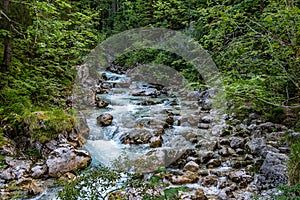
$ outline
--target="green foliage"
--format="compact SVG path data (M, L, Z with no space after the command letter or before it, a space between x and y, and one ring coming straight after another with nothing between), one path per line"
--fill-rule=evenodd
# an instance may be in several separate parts
M61 110L53 110L51 111L39 111L31 113L25 113L23 117L23 121L24 125L28 127L28 130L30 134L31 138L32 141L36 141L36 140L42 143L44 143L56 138L57 137L59 133L64 134L65 134L71 131L74 126L74 118L71 116L65 113Z
M263 5L255 1L251 2L247 1L241 1L233 3L229 1L224 2L199 9L195 11L200 19L192 23L194 29L193 34L199 41L213 56L216 63L223 73L225 78L225 84L229 97L239 100L244 100L250 97L254 101L259 99L263 99L273 103L281 104L285 99L296 95L299 90L299 72L299 56L297 50L299 47L299 38L296 33L299 31L299 8L296 6L286 6L284 2L272 1L263 1Z
M99 166L91 168L81 175L74 181L66 184L63 189L64 190L59 191L58 195L61 199L72 200L77 200L78 198L83 199L89 199L93 200L105 199L109 195L107 190L115 187L119 187L118 184L119 182L121 185L121 174L113 170L107 168L103 168Z
M58 133L62 133L70 129L73 123L72 119L57 111L67 108L66 103L67 96L71 95L72 87L75 76L75 70L72 69L73 66L81 63L90 50L98 43L100 36L96 29L99 22L99 15L97 11L83 4L66 0L51 1L33 1L29 0L20 2L11 2L8 14L9 19L15 20L14 27L17 31L1 29L0 39L4 41L8 33L13 47L13 59L10 66L9 71L0 72L0 125L4 124L11 128L9 135L13 138L23 133L24 125L29 126L32 132L32 139L36 139L42 142L46 142L55 137ZM39 127L40 119L35 118L33 112L43 110L49 119L45 120L43 126Z
M298 141L294 142L291 147L291 152L289 158L288 167L289 181L291 184L292 185L300 184L300 141L298 138Z
M281 193L277 195L272 195L272 197L276 200L299 200L300 198L300 183L297 184L292 186L286 185L281 185L277 188Z
M122 171L118 171L104 167L97 166L91 168L87 171L80 175L76 181L66 184L63 188L58 194L61 199L65 199L70 200L81 198L82 199L105 199L106 197L116 199L127 199L129 194L125 194L121 192L125 190L130 188L134 190L134 195L141 197L145 200L173 200L178 199L178 191L184 191L187 187L165 187L163 190L161 187L166 185L163 182L163 176L167 174L166 168L160 168L157 172L161 173L161 176L153 175L149 178L145 179L139 174L131 174Z

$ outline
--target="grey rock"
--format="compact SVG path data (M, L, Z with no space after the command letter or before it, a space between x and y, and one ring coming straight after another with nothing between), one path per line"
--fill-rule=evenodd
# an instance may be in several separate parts
M203 150L214 151L217 147L217 142L216 140L212 141L208 140L201 140L196 144L196 148L201 149L199 150Z
M13 169L11 168L5 168L7 169L0 170L0 178L6 180L11 180L16 178L16 176L13 172Z
M254 139L246 143L246 148L249 152L249 153L258 155L262 155L263 151L263 150L266 146L266 142L264 138L254 138Z
M46 174L47 170L47 167L44 165L39 165L35 166L31 168L32 173L32 177L35 178L39 178L43 175Z
M230 140L230 147L235 149L239 148L243 148L244 146L244 140L243 138L235 137L231 137Z
M61 145L56 149L51 152L47 159L46 164L49 170L48 172L50 176L55 177L57 177L62 174L71 171L87 167L90 163L91 162L91 158L88 152L83 150L78 150L73 147L73 146L66 144L65 145Z
M259 177L259 182L263 185L267 184L268 186L275 187L279 185L280 184L287 184L288 179L287 172L287 164L288 156L284 154L279 153L269 152L266 156L266 157L260 169L260 172L263 177Z

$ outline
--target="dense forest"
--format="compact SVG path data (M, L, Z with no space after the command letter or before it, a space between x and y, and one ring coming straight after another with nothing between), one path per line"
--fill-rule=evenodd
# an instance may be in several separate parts
M57 138L60 132L67 132L75 126L71 99L73 86L76 76L76 66L81 64L93 48L109 37L127 30L144 27L157 27L179 31L197 41L212 57L223 77L227 101L231 106L229 113L234 113L241 118L253 112L263 116L266 120L276 123L282 123L296 131L300 130L300 2L292 0L191 0L89 0L46 0L37 1L29 0L2 0L0 10L0 50L0 147L7 143L7 138L18 143L22 142L22 136L29 136L31 145L36 141L44 143ZM115 65L130 67L142 63L160 63L171 67L181 73L196 91L206 86L199 73L180 56L165 51L152 49L144 49L122 55L114 61ZM300 141L292 141L289 165L289 183L296 186L300 181ZM31 158L37 154L36 149L30 145L19 149L18 154ZM0 168L5 168L4 156L0 155ZM47 128L40 128L38 121L42 118Z

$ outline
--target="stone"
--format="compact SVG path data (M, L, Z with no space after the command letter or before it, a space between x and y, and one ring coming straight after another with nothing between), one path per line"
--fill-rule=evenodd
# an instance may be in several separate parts
M88 152L83 150L78 150L76 149L72 146L68 144L64 144L66 145L61 145L56 149L51 152L46 161L46 164L48 168L48 174L53 177L58 177L62 174L68 172L87 167L90 163L91 162L91 158Z
M104 113L97 117L97 121L99 125L103 126L107 126L111 125L113 120L113 116L112 115L108 113Z
M230 140L230 147L235 149L239 148L243 148L244 146L244 140L243 138L235 137L231 137Z
M203 116L201 119L201 122L204 123L209 123L213 121L213 117L209 115L205 115L207 116Z
M0 170L0 178L6 180L11 180L16 178L16 176L13 172L13 169L11 168L8 168Z
M207 162L213 157L214 153L213 151L202 151L198 154L201 154L199 155L200 157L201 163L206 163Z
M47 171L47 167L44 165L39 165L35 166L31 168L32 173L32 177L35 178L39 178L44 175L45 175Z
M198 128L203 129L209 129L210 127L210 125L206 123L199 123L198 126Z
M74 173L68 172L64 174L60 177L59 176L59 181L67 182L71 182L76 180L77 179L76 175L72 174Z
M10 142L4 145L0 146L0 149L1 155L16 155L16 151L17 153L15 145L13 144L12 143L10 140L6 139L3 140Z
M19 179L24 176L24 175L30 171L30 168L32 164L32 161L28 160L16 159L10 157L6 157L5 160L7 164L9 167L7 168L1 173L0 178L7 180L15 179Z
M217 148L217 141L209 140L201 140L196 144L196 148L204 150L213 151Z
M198 91L192 91L187 94L187 98L191 100L196 100L200 99L200 92Z
M159 95L160 93L157 89L153 88L142 88L140 89L135 89L131 91L131 95L134 96L151 96L155 97Z
M253 177L247 174L246 173L246 172L242 170L237 170L239 171L233 171L229 173L229 179L233 181L233 182L237 182L238 183L244 181L248 183L250 183L253 179Z
M70 133L69 132L68 140L71 142L76 144L77 145L72 145L76 147L77 146L81 147L82 146L86 143L86 139L80 134L76 134L74 130Z
M47 147L47 149L51 150L51 151L56 149L58 145L58 142L56 140L52 140L44 145L46 146L44 147Z
M226 138L222 138L224 139L221 139L219 143L221 144L219 145L230 145L230 141Z
M79 122L75 124L75 128L73 129L76 134L79 135L83 136L84 138L88 138L89 134L89 128L87 124L87 121L84 114L82 112L78 112L78 119L80 120L76 120Z
M28 186L28 193L32 195L37 195L43 192L44 190L44 189L37 181L33 180L32 180Z
M189 161L184 167L183 170L186 171L197 172L199 169L200 168L198 164L193 161Z
M162 138L161 136L155 136L151 138L150 141L150 147L153 148L157 148L162 146L162 141L163 143Z
M202 178L201 182L203 186L207 187L216 186L218 185L218 177L216 176L207 176L203 178Z
M224 147L218 151L219 155L223 156L221 157L226 157L230 156L234 154L234 150L230 148Z
M166 123L170 125L174 125L173 124L175 121L174 116L168 116L166 120Z
M264 179L260 179L259 182L264 185L266 184L272 187L276 187L280 184L287 184L288 180L287 171L287 164L288 156L284 154L271 152L268 152L259 172L264 176Z
M221 165L221 160L219 159L211 159L207 164L206 166L209 168L213 168L218 167Z
M201 188L199 188L195 193L195 194L192 198L192 200L208 200L208 199L205 195L204 190Z
M135 128L137 129L133 129L128 132L122 133L124 134L120 136L120 141L124 144L145 144L149 143L151 138L152 138L152 134L149 130L142 128ZM153 145L158 145L159 143L159 141L155 141L157 142L156 144L154 143ZM154 140L160 138L160 136L159 136L152 140Z
M172 176L170 180L172 184L179 185L181 185L191 183L197 183L199 179L199 175L195 173L189 172L187 173L182 174L184 175L178 175Z
M135 171L139 173L147 173L152 172L156 170L161 167L166 167L167 165L166 159L167 155L166 149L158 148L148 152L146 155L139 157L131 162L130 162L132 166L134 166Z
M103 100L100 100L96 102L96 106L99 108L104 108L108 106L109 104L109 103Z
M246 143L246 149L247 149L249 153L256 155L262 155L263 151L263 150L266 146L266 144L265 139L261 138L254 138L254 139Z

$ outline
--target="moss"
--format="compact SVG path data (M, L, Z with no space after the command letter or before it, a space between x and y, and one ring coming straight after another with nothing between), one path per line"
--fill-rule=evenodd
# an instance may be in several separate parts
M50 111L39 111L28 113L25 114L23 120L26 127L28 127L30 135L32 141L38 141L42 143L45 143L53 139L57 138L58 134L65 134L71 131L74 126L75 121L73 116L68 114L61 110L54 110Z

